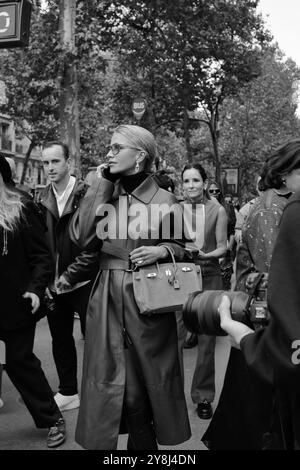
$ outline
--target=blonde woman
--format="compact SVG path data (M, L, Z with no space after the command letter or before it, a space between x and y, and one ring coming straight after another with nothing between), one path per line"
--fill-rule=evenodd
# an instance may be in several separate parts
M0 156L0 295L1 301L0 324L0 340L4 342L6 349L6 358L5 371L20 394L38 428L48 428L47 447L57 447L65 441L65 425L61 414L54 400L52 391L43 372L40 362L33 352L33 347L36 321L39 317L41 300L51 272L49 250L44 240L45 236L42 222L34 204L29 198L24 197L16 190L11 190L11 172L9 164L4 157Z
M157 442L163 445L176 445L190 438L190 429L178 356L176 322L174 313L149 316L141 315L134 298L132 268L154 263L158 260L168 257L168 250L160 244L169 245L177 258L184 257L184 250L170 237L163 236L164 219L151 219L151 226L147 225L152 208L156 205L173 206L177 202L173 194L160 188L149 171L156 156L156 144L153 135L141 126L121 125L113 133L107 155L109 165L102 172L102 177L99 181L98 194L92 186L86 196L86 204L80 207L78 225L74 224L73 236L83 249L97 241L101 250L100 271L92 291L87 314L86 337L80 407L76 435L77 442L87 449L116 449L119 432L129 432L128 449L139 450L157 450ZM113 229L105 241L101 240L105 227L101 228L100 203L111 203L106 206L111 216L104 225ZM134 209L141 213L143 230L136 236L132 222ZM128 259L123 259L120 255L125 250ZM156 238L152 238L152 232L159 234Z

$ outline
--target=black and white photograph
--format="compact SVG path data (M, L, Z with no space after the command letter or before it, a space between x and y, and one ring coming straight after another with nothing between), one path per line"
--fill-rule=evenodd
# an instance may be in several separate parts
M159 466L203 465L202 456L216 455L214 451L300 450L300 0L59 0L0 0L0 449L39 460L41 451L55 460L63 457L92 459L99 465L135 467L144 464Z

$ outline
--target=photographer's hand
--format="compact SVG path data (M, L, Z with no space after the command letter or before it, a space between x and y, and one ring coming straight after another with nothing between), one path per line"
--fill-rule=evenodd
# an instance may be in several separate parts
M227 295L223 295L218 309L220 316L220 325L223 330L229 335L231 340L234 347L240 349L240 343L243 337L251 333L255 332L247 326L242 323L236 321L232 319L231 314L230 308L231 306L230 299Z

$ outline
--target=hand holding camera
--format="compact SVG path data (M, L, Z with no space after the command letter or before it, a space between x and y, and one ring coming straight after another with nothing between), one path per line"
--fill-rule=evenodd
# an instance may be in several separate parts
M265 325L269 322L269 312L267 306L267 295L268 275L265 273L251 273L248 277L246 283L246 292L214 291L210 290L203 292L196 292L190 295L183 308L183 319L187 329L193 333L210 335L215 336L222 336L229 334L240 341L242 336L249 333L258 328Z

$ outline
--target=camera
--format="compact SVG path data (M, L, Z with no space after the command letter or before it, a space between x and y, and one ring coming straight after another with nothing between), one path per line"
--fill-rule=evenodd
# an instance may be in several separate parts
M203 292L198 291L191 294L188 298L183 307L183 320L188 330L197 334L203 334L215 336L223 336L228 335L220 328L220 318L218 310L222 297L225 293L230 299L231 303L231 315L234 320L241 322L255 329L268 324L270 316L267 306L267 297L268 277L268 273L252 273L248 275L245 286L246 292L236 291L232 292L217 290L210 290Z

